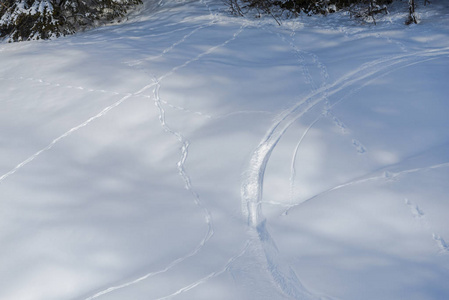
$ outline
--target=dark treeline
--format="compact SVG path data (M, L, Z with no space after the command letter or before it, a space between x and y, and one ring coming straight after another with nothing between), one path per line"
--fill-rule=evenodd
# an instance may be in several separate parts
M141 4L143 0L0 0L0 37L9 41L20 41L38 39L46 39L70 34L122 18L131 7ZM222 0L227 4L233 14L242 16L249 12L255 12L259 15L266 14L271 16L280 24L281 16L287 11L291 17L304 13L309 15L316 14L329 14L344 9L349 11L352 16L376 23L376 14L388 13L388 5L394 2L400 2L408 12L408 18L404 23L409 24L418 22L415 11L417 5L416 1L420 1L419 5L425 5L431 2L427 0Z
M317 14L324 14L324 15L342 10L350 11L350 15L356 18L361 18L376 23L376 14L388 14L388 6L394 2L401 2L408 13L408 17L404 24L418 23L415 11L417 4L415 0L224 0L233 14L242 16L251 11L261 15L264 14L270 15L279 23L280 17L284 12L288 11L290 16L296 16L303 12L308 15ZM428 0L421 0L423 6L431 2Z
M7 38L11 41L18 41L36 39L47 39L51 37L56 37L69 34L115 20L124 16L130 7L140 4L142 0L0 0L0 38Z

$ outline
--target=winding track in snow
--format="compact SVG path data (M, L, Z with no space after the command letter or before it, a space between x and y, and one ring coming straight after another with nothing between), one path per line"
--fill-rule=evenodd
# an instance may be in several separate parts
M196 205L203 209L205 213L205 220L208 225L207 231L204 237L194 249L185 255L174 260L164 268L160 270L148 273L136 279L117 286L111 286L85 299L88 300L94 299L119 289L127 287L142 281L150 277L166 272L188 258L193 256L198 253L205 244L213 235L213 228L211 216L208 210L202 206L198 194L192 189L190 179L185 170L184 166L188 153L189 142L179 133L172 130L165 122L165 113L162 106L162 102L159 96L160 82L185 67L218 49L226 45L237 38L244 29L246 25L242 25L231 37L220 44L212 47L194 57L175 67L149 84L134 93L129 93L117 101L103 109L97 114L80 124L70 129L60 136L51 141L48 145L37 152L0 177L0 183L31 162L43 153L53 148L60 141L105 115L111 110L117 107L131 97L144 96L144 92L152 88L155 103L159 109L161 125L166 131L176 136L179 141L182 145L181 150L181 158L177 165L180 176L184 179L186 189L192 193ZM201 26L196 28L180 40L164 50L160 57L174 48L200 29L213 25L210 21L207 25ZM188 290L199 285L209 279L223 272L217 273L213 273L192 286L182 290ZM235 256L229 263L229 264L237 258ZM223 271L227 270L229 266L227 265ZM41 79L37 81L44 83ZM69 88L75 88L71 86L66 86ZM53 85L59 86L57 83Z
M179 40L163 50L159 55L153 56L143 59L128 62L128 66L133 66L141 63L145 61L145 62L155 60L161 58L167 53L174 49L177 46L183 43L184 42L191 36L197 32L205 28L213 26L216 22L215 20L211 21L206 24L203 24L196 27L191 31L185 35Z
M403 175L420 172L424 172L430 170L449 167L449 162L445 162L447 163L442 163L424 167L408 169L400 171L394 172L389 171L387 166L387 171L383 171L380 175L369 176L363 175L365 176L358 177L347 182L334 186L323 191L305 200L298 203L292 205L288 205L283 203L273 202L263 202L277 205L281 205L286 207L285 211L281 214L286 215L292 210L321 196L323 196L331 192L347 187L372 181L385 180L393 180Z
M246 173L242 185L242 200L245 214L247 215L249 226L256 227L260 222L260 206L262 195L263 178L265 169L269 158L274 148L292 123L298 119L311 109L324 101L327 96L331 96L343 90L343 89L357 85L359 85L350 92L355 92L368 84L373 80L397 69L441 57L448 56L449 52L449 48L423 51L379 59L364 65L352 71L335 82L313 92L290 108L283 112L268 131L253 153Z
M169 295L156 299L157 300L169 299L180 294L188 291L206 282L211 279L220 275L229 270L229 268L233 265L234 261L241 257L247 250L249 246L249 242L248 240L245 244L245 245L241 251L237 254L233 256L229 259L228 260L224 267L218 271L215 271L210 273L206 276L186 286L179 289L175 292Z
M129 94L123 97L111 105L105 108L97 114L80 124L70 129L63 134L56 138L52 141L45 147L35 153L6 173L0 176L0 184L6 179L31 162L43 153L53 148L55 144L56 144L65 138L69 136L80 129L88 125L93 121L107 114L109 111L118 106L128 99L134 95L138 95L150 87L148 86L143 88L134 94Z
M170 71L158 78L153 78L153 83L147 86L154 87L153 92L153 97L156 105L159 111L159 120L164 130L176 137L181 144L181 158L177 165L179 174L183 178L186 189L193 195L195 204L203 210L205 215L205 220L208 228L205 235L196 247L190 252L183 256L176 259L163 269L158 271L148 273L136 279L117 286L112 286L96 293L84 300L91 300L120 289L128 287L158 274L166 272L182 262L195 255L202 249L214 233L212 220L210 212L205 208L201 202L198 194L193 190L190 178L185 169L185 162L188 155L189 141L179 132L175 131L167 125L165 118L165 112L159 95L160 85L161 81L172 75L177 71L211 53L217 49L226 45L237 38L244 29L246 25L242 25L231 37L222 43L212 47L180 65L175 67ZM219 275L212 272L211 274L192 285L181 289L174 293L175 296L180 293L191 289L205 282L209 279ZM238 257L233 257L229 264ZM227 266L220 274L230 267Z
M325 86L313 92L295 105L283 112L273 124L252 154L248 168L244 175L241 188L241 193L243 213L246 217L249 227L258 234L261 243L266 255L266 259L274 282L285 294L296 299L310 299L315 298L304 288L299 281L291 278L291 274L287 275L279 272L278 268L272 269L269 263L276 259L276 252L269 251L270 248L276 248L273 240L266 229L266 221L262 213L263 183L266 166L274 149L287 130L296 120L331 96L348 88L352 88L350 93L360 89L379 77L383 76L395 70L449 55L449 48L438 49L421 51L383 58L365 64L349 73L333 83ZM342 102L341 97L336 103ZM351 87L358 85L355 89Z
M159 120L163 129L170 134L174 136L182 146L180 159L177 164L178 172L184 182L186 188L192 195L197 206L204 211L207 228L205 235L196 247L191 251L185 255L174 260L164 268L160 270L148 273L138 278L116 286L112 286L97 293L85 299L86 300L91 300L112 292L121 289L131 286L156 275L166 272L187 259L197 254L214 234L214 229L210 212L201 202L198 194L193 190L190 177L189 176L185 169L185 164L188 154L189 142L181 133L174 130L166 124L165 111L162 105L159 92L161 86L156 77L153 80L154 85L153 96L154 101L159 111Z
M295 191L296 169L297 158L300 145L301 145L304 139L310 130L322 117L321 116L317 118L312 122L310 124L303 133L296 145L292 156L290 167L290 179L289 177L290 185L290 204L294 203L293 202Z
M282 34L278 32L276 33L267 28L263 27L261 28L265 30L276 36L282 40L282 42L288 45L298 61L304 77L306 84L310 85L311 93L314 93L317 89L316 83L311 75L308 67L306 61L304 54L308 55L311 57L314 64L320 71L320 74L322 78L322 82L321 86L324 86L327 82L329 75L326 68L319 59L317 55L313 53L299 49L294 43L294 37L296 33L293 28L289 39ZM296 176L296 171L295 166L296 164L297 154L299 147L305 136L308 132L313 126L321 117L321 116L314 121L313 121L300 138L296 146L292 155L292 160L291 164L290 177L289 179L290 183L290 197L291 203L293 199Z
M260 207L262 198L263 178L266 166L270 156L277 143L294 120L296 120L304 113L316 105L320 104L324 100L319 96L324 93L321 89L311 93L309 102L307 99L286 112L284 116L279 120L267 134L267 138L263 140L259 146L253 154L253 158L250 165L257 170L246 173L248 177L256 178L255 186L248 186L250 192L252 187L256 187L254 193L247 193L247 195L256 197L245 198L246 206L249 209L247 213L250 226L256 228L261 240L268 241L272 241L271 237L267 237L267 232L265 228L265 223L259 221L263 218ZM180 68L184 67L194 61L209 53L205 54L187 62L175 68L170 72L160 77L159 79L135 93L126 95L121 99L112 105L107 107L98 114L68 131L64 134L51 142L47 147L39 151L34 155L25 161L17 166L13 173L4 175L0 178L0 182L31 161L43 152L49 150L55 144L75 131L89 124L89 123L102 116L132 96L142 95L144 91L153 88L158 93L160 86L160 81L176 72ZM336 84L324 86L324 90L330 91L334 94L345 88L356 84L369 77L385 71L381 65L379 70L367 75L360 80L355 80L349 75L347 80L354 80L348 84L340 81L341 87ZM164 272L180 262L183 258L180 258L171 263L168 267L162 270L144 275L142 280L150 276ZM187 158L188 142L184 150L184 143L180 140L183 145L182 157ZM282 282L284 274L278 274L278 281ZM388 67L397 65L403 62L391 63ZM138 279L125 285L127 286L141 280ZM257 217L255 219L249 218L249 215ZM197 285L188 286L190 290ZM300 109L300 105L304 105L304 110ZM284 287L287 291L290 287L284 285ZM256 199L255 205L253 205L253 199ZM248 183L254 182L249 178ZM272 258L268 254L267 259ZM256 210L251 213L250 209ZM287 292L287 294L292 294L292 292ZM97 298L92 296L90 299ZM102 295L108 292L102 292ZM159 100L159 104L163 103ZM359 70L364 71L369 69ZM209 279L209 276L204 277ZM203 282L203 279L198 282Z
M299 58L300 62L303 61L303 69L308 67L304 64L304 59L302 53L309 55L316 67L320 70L320 74L322 78L321 86L325 86L329 78L329 75L327 71L327 67L322 63L316 54L307 51L301 50L294 44L294 37L296 33L293 28L291 35L291 39L289 42L284 36L280 36L283 41L289 45L294 53L296 53ZM290 200L291 204L293 201L296 182L296 164L299 148L301 144L305 137L313 126L321 119L322 115L321 115L313 121L306 129L298 141L296 146L293 152L291 161L290 170L290 176L289 180L290 184ZM308 71L306 72L303 71L307 82L309 83L312 89L312 92L315 92L317 88L313 78Z
M52 149L54 145L75 132L101 117L105 115L111 110L123 103L126 100L132 97L143 95L144 92L153 87L157 85L153 82L132 93L127 94L119 100L108 106L95 115L78 125L70 129L52 141L45 147L35 153L17 165L12 169L1 176L0 177L0 184L6 179L31 162L40 155L44 152ZM220 44L212 47L193 58L187 61L182 64L175 67L171 70L157 79L159 83L164 79L172 75L180 69L184 68L193 62L197 61L203 57L211 53L219 48L224 46L230 42L236 39L239 34L245 29L243 25L237 32L235 32L231 38Z
M86 91L88 92L107 93L114 95L120 95L125 96L133 93L118 92L114 91L110 91L102 89L101 90L83 87L84 86L76 86L58 83L48 81L42 78L26 77L21 76L19 77L4 77L0 78L0 80L8 80L15 81L19 80L26 81L31 81L36 82L42 85L55 87L56 88L61 88L74 89Z

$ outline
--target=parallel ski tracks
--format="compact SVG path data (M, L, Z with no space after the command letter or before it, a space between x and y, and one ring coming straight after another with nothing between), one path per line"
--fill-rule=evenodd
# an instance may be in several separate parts
M286 274L278 268L283 264L277 262L276 247L266 228L266 221L262 213L264 173L271 154L280 140L291 125L303 115L332 96L350 89L348 93L353 93L366 85L377 77L382 76L399 68L421 63L449 55L449 47L441 49L422 51L384 58L361 66L333 83L317 87L307 70L303 69L304 77L309 79L312 89L310 94L290 108L281 113L277 119L268 130L263 138L252 154L247 171L244 175L241 190L241 196L243 211L250 229L256 233L265 252L267 263L274 281L285 294L296 299L307 299L316 298L301 286L294 273ZM218 45L212 47L193 58L173 68L136 92L121 94L122 98L105 108L95 115L56 138L43 148L0 177L0 183L27 165L43 153L51 149L60 141L105 115L110 111L132 97L144 96L146 91L153 89L152 97L159 112L159 120L163 129L176 138L181 146L180 158L177 164L178 172L184 183L186 188L191 194L196 205L203 210L207 227L205 235L195 248L185 255L174 260L164 268L144 275L138 278L123 284L109 287L85 299L91 300L120 289L130 286L154 276L168 271L189 258L199 253L212 236L214 231L211 214L201 202L199 195L194 191L190 178L185 168L190 142L179 132L171 128L167 123L165 117L164 102L160 97L161 82L181 69L235 40L247 26L243 24L230 38ZM249 246L248 242L240 253L230 258L223 268L218 271L213 272L161 299L165 299L178 295L194 288L212 278L218 276L228 270L234 261L245 253ZM181 39L167 48L157 57L161 57L201 29L211 26L217 21L212 21L204 25L196 27ZM340 188L370 180L376 180L380 177L373 177L354 180L345 184L334 187L322 193L327 193ZM298 142L292 162L294 164L299 146L304 137L317 121L317 118L305 131ZM421 169L405 170L398 175L408 173L421 171ZM448 167L449 163L428 167L433 168ZM344 98L340 98L331 105L339 103ZM294 50L299 54L298 50L290 43ZM293 179L295 171L293 165L292 170ZM443 240L436 235L435 240ZM291 209L296 206L290 206L286 212ZM211 8L207 7L212 15ZM116 95L120 93L110 92ZM67 88L77 88L71 86Z
M248 218L248 224L254 227L261 221L259 217L262 192L263 179L265 168L272 151L289 127L298 119L310 110L330 97L347 88L353 87L348 93L353 93L367 85L373 80L388 73L398 69L449 55L449 48L442 48L444 49L430 50L417 52L385 58L365 64L331 84L316 90L299 102L279 115L279 117L268 131L253 153L248 170L245 175L242 187L242 196L243 206L249 208L244 212ZM332 107L344 99L343 97L332 103Z
M328 97L332 96L346 88L356 86L348 92L353 93L365 86L377 77L382 76L399 68L409 66L449 55L449 48L416 52L381 59L365 64L344 76L340 79L313 92L290 108L283 112L268 131L254 152L250 161L248 170L245 174L244 180L242 186L242 199L244 210L244 214L247 215L249 226L256 227L260 222L260 207L262 196L263 177L268 160L273 150L288 128L298 119L312 108L321 103ZM333 106L342 101L342 97L331 105Z
M274 241L269 234L266 228L266 220L263 215L262 209L263 195L263 185L265 170L271 155L277 144L291 125L302 116L313 108L340 92L344 92L349 88L349 94L353 93L367 85L375 79L398 69L435 59L449 56L449 47L440 49L420 51L379 59L363 65L347 74L332 84L328 84L314 91L290 108L281 113L254 151L249 162L248 168L244 175L241 188L242 208L249 227L258 234L262 246L266 254L266 260L269 266L271 261L276 260L277 252L267 250L274 247L276 249ZM303 288L299 281L291 279L292 274L287 275L275 269L271 273L274 283L287 295L296 299L311 299L316 298ZM345 97L338 98L331 106L341 102Z

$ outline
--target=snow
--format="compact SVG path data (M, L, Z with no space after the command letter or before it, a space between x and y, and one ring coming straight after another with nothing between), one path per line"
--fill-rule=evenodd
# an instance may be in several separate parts
M231 17L221 1L171 1L147 2L125 22L50 41L35 41L0 45L0 292L1 299L319 299L449 299L449 217L449 118L448 86L449 70L449 5L435 3L419 9L421 24L403 26L406 15L398 3L389 15L376 19L377 26L350 19L343 13L286 20L279 26L271 18Z

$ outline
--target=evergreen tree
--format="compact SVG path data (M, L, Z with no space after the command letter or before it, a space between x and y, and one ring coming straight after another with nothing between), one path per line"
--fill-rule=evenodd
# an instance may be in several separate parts
M142 0L0 0L0 38L7 38L11 41L18 41L38 39L46 39L69 34L105 23L124 16L130 7L140 4Z

